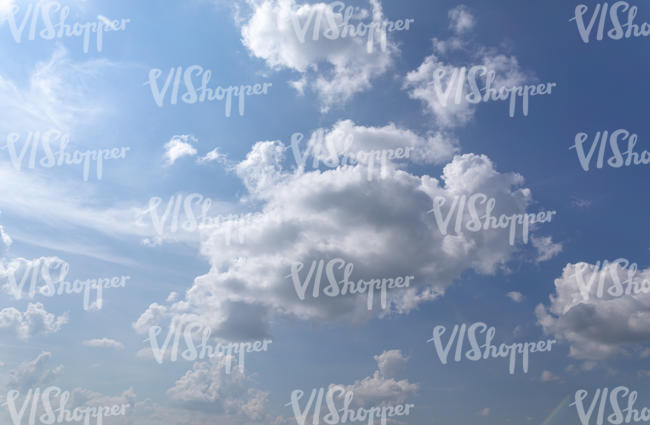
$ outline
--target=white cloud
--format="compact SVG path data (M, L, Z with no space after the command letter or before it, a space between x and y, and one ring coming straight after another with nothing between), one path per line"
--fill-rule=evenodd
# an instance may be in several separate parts
M188 408L203 410L231 415L241 415L255 421L263 419L265 414L264 410L268 393L248 387L250 380L241 373L238 367L233 368L230 373L226 373L226 363L232 359L228 357L217 357L205 362L196 362L191 370L187 371L184 376L177 380L174 386L167 391L169 398L178 405Z
M0 128L1 133L37 131L54 128L68 134L81 123L88 124L106 109L98 100L99 96L88 88L96 87L97 80L103 71L114 64L104 59L97 59L76 62L70 59L66 50L58 44L49 60L37 63L33 72L29 74L26 83L14 81L5 75L0 75L0 112L3 118Z
M593 201L581 199L574 196L573 196L571 201L571 205L578 208L588 208L592 205Z
M161 321L168 313L168 308L165 306L156 303L152 303L149 307L138 319L133 325L133 328L139 333L144 333L148 332L150 327Z
M0 0L0 23L2 23L11 12L12 14L12 9L15 3L15 0Z
M261 211L251 216L249 220L233 223L232 230L241 237L229 244L220 229L202 229L201 253L211 262L210 272L196 278L183 299L161 305L153 303L133 325L138 332L146 332L153 323L165 327L174 317L191 316L213 329L213 335L228 339L256 339L270 336L270 319L276 315L319 321L360 322L392 314L405 314L438 297L466 270L472 269L481 274L494 274L511 259L519 247L508 244L508 232L492 230L442 236L430 211L433 197L444 196L450 203L453 196L481 192L497 200L493 215L523 213L532 201L530 190L521 186L524 178L514 173L499 174L488 157L470 154L457 156L444 167L441 181L426 175L419 177L398 169L384 178L368 181L365 165L341 167L324 171L289 172L282 167L288 151L281 142L258 142L236 169L249 191L251 202L261 203ZM308 269L313 260L341 258L354 265L353 280L411 275L415 277L411 288L389 291L387 309L382 310L376 297L372 310L368 310L365 296L324 297L299 299L288 275L294 262L302 262ZM390 127L378 130L363 128L354 130L365 136L375 132L381 135L400 132Z
M475 23L475 19L473 15L469 11L467 7L463 5L460 5L450 10L448 14L450 21L449 27L458 34L469 31L474 27Z
M470 122L474 116L477 106L466 101L466 95L470 93L469 79L469 70L474 66L482 66L495 73L495 79L492 84L494 88L518 86L529 80L536 80L534 75L521 69L516 57L510 56L495 49L469 44L461 37L457 35L446 40L432 39L434 53L424 58L418 68L407 73L402 88L407 91L410 97L423 102L426 110L433 115L438 125L448 128L462 126ZM463 5L449 11L450 25L458 34L467 32L472 28L474 20ZM485 82L485 76L479 75L477 83L481 89ZM466 67L467 74L465 80L460 80L461 70ZM445 99L443 93L449 88L449 96ZM438 78L434 77L438 73L442 74ZM460 94L457 103L456 94ZM462 84L461 90L456 89ZM505 113L508 107L504 106Z
M276 425L290 423L286 421L281 423L265 414L261 420L253 420L250 416L255 416L258 409L255 403L259 398L251 398L252 403L242 405L235 401L240 408L238 414L231 414L220 412L215 409L211 411L189 407L179 407L168 402L160 403L147 399L133 403L126 416L110 418L115 425L159 425L163 423L167 425L212 425L216 423L227 425L247 425L254 424L264 425L269 424Z
M443 80L444 86L441 82L442 91L447 88L451 77L455 72L459 72L460 68L446 63L442 61L434 54L426 57L420 66L415 70L409 72L405 78L404 88L408 89L410 98L424 101L429 110L435 117L437 124L444 127L451 127L467 123L473 117L475 107L470 104L463 97L459 103L455 102L452 95L446 102L441 100L435 89L434 78L434 72L444 72L444 76L449 79Z
M100 348L105 348L119 350L124 350L124 345L117 341L107 338L102 338L100 339L94 339L83 341L82 344L89 347Z
M5 231L4 227L0 225L0 256L4 256L7 252L7 251L12 244L13 242L11 238Z
M475 414L478 416L489 416L490 414L491 409L486 407L480 410Z
M350 156L358 153L403 148L409 148L409 158L402 160L390 160L391 163L398 161L411 162L419 164L440 164L452 158L459 150L457 140L441 133L432 133L425 136L420 136L408 129L398 127L392 123L382 127L368 127L356 124L350 120L342 120L335 123L331 129L319 129L313 132L307 141L300 144L301 151L300 156L304 157L306 152L312 152L315 158L327 164L333 156ZM313 165L313 158L304 158L305 166ZM296 162L300 161L292 150L293 157ZM380 160L376 160L376 165L380 165Z
M163 422L167 425L185 425L189 423L196 425L211 425L216 422L231 425L278 423L265 413L266 393L245 386L251 383L248 378L226 376L218 382L207 383L215 376L213 369L207 375L203 365L197 363L184 377L178 380L171 393L176 398L166 402L164 406L149 399L137 401L135 391L130 388L115 396L106 395L89 389L77 387L73 389L61 388L62 391L69 391L70 397L66 406L70 410L80 407L127 405L126 415L112 417L110 422L116 425L155 425ZM23 363L7 374L6 385L8 389L17 389L23 394L30 389L50 385L53 378L60 376L64 367L58 366L53 369L47 369L47 364L51 358L51 353L41 353L35 360ZM1 409L0 414L0 423L11 423L7 409ZM206 397L194 391L194 384L207 391L207 401L202 402ZM53 397L51 401L53 406L58 406L60 402L59 397ZM216 397L211 400L215 393L210 391L221 391L222 397ZM5 400L0 393L0 404Z
M542 382L545 382L558 381L560 378L551 372L547 370L544 370L541 375L540 378Z
M524 297L522 293L516 291L512 291L505 294L515 302L518 303L522 301Z
M650 293L644 293L616 296L609 293L608 289L616 286L615 276L623 289L627 287L628 272L620 263L611 263L605 268L585 263L567 264L564 268L561 276L554 281L555 293L551 295L549 306L537 305L536 312L538 322L543 328L545 332L570 343L570 356L587 360L598 360L624 353L627 345L647 343L650 337ZM639 283L646 279L650 280L650 269L636 271L633 279ZM602 297L598 293L601 279L603 288ZM588 287L593 280L592 287Z
M191 145L199 140L190 135L175 135L164 145L165 151L164 156L167 165L173 165L177 159L186 156L193 156L197 154L197 150Z
M374 357L378 364L379 370L375 371L372 375L349 385L344 385L345 391L353 393L353 399L352 404L361 407L369 407L384 404L390 405L395 404L404 403L408 397L414 396L419 389L419 385L411 383L406 379L396 380L396 376L388 376L383 373L387 370L390 374L399 372L393 366L398 362L400 369L404 366L407 360L399 350L391 350Z
M55 378L63 373L63 366L59 365L52 369L47 369L47 364L52 356L50 352L42 352L34 360L21 363L14 369L9 372L6 385L8 389L13 389L21 391L41 385L48 385Z
M353 405L367 407L382 404L395 404L404 403L408 397L416 395L420 385L411 383L406 379L399 380L383 377L379 371L375 371L372 376L356 381L350 385L344 386L346 392L351 392L354 394Z
M250 192L257 194L269 190L276 186L283 177L281 161L286 148L279 142L269 141L267 142L259 142L254 145L246 158L236 166L236 173L242 180Z
M112 238L124 240L133 237L140 239L147 238L149 245L156 245L168 240L171 241L198 244L198 235L194 232L180 231L173 233L166 228L163 235L158 234L149 211L148 200L136 201L121 201L108 205L102 200L102 194L89 185L79 185L66 179L53 180L37 173L20 172L6 164L0 164L0 191L6 196L0 197L0 207L3 211L22 218L28 222L33 221L55 230L63 228L92 231ZM49 249L61 251L98 258L103 260L131 266L137 265L134 260L118 252L100 245L52 238L47 234L36 237L29 232L12 229L12 239ZM232 213L235 207L231 203L213 200L210 215L215 216L221 214ZM158 215L162 216L168 199L164 199Z
M548 260L552 258L558 254L562 251L563 247L561 243L552 243L552 237L536 237L534 236L530 239L533 246L538 252L538 256L535 261L539 263Z
M295 89L298 93L301 96L305 94L305 88L307 87L308 83L307 78L304 76L300 78L300 79L289 82L289 85Z
M120 395L114 396L110 396L87 389L78 387L71 391L70 403L72 407L80 406L109 406L126 404L127 405L133 405L136 397L135 391L131 388L123 391ZM125 416L116 416L112 422L116 422L119 420L130 422L129 416L130 412L127 408Z
M137 211L134 205L117 204L115 207L109 208L90 203L88 199L94 199L99 195L89 186L81 186L64 179L55 181L37 173L20 172L6 164L0 164L0 190L4 195L0 200L0 206L2 210L16 215L28 220L33 219L51 226L58 226L62 224L72 228L86 227L112 236L147 234L146 229L134 225ZM93 251L92 247L86 247L87 251Z
M198 162L202 163L209 162L218 162L223 163L228 160L227 159L225 155L220 153L218 148L215 148L206 154L202 157L198 159Z
M13 307L8 307L0 310L0 329L7 329L13 331L21 340L26 340L37 334L50 334L58 332L68 321L68 317L67 313L57 317L53 314L47 312L42 303L29 303L25 312L21 312Z
M454 75L460 75L462 66L468 70L473 66L483 66L496 73L496 78L493 84L494 88L518 86L531 78L521 71L517 58L488 50L481 49L476 53L471 54L470 58L457 65L445 61L439 53L435 53L425 58L420 66L406 75L403 88L407 90L411 98L423 101L429 111L435 118L438 125L445 127L456 127L464 125L472 120L477 107L466 100L466 96L469 92L469 87L466 80L459 83ZM457 85L463 83L459 103L455 99ZM443 92L449 88L450 92L448 99L441 97ZM442 73L439 84L436 84L435 73ZM507 109L504 105L504 113L507 117ZM452 82L456 85L451 86Z
M400 350L389 350L373 358L377 361L379 372L386 378L394 378L400 375L403 369L408 361L407 357L403 356Z
M253 11L252 15L242 28L243 43L254 56L265 60L267 65L275 69L286 68L301 73L300 79L292 84L301 94L307 86L317 93L321 101L322 110L326 111L334 105L344 103L356 94L371 88L373 79L383 74L389 69L398 50L395 44L388 39L385 50L375 43L373 51L369 52L366 37L343 37L333 40L324 37L334 22L340 26L344 19L342 13L325 3L318 3L297 5L295 0L265 0L252 3ZM380 23L384 18L380 0L369 0L369 9L362 9L357 16L368 25L373 22ZM301 40L296 29L308 24L311 15L323 13L322 21L318 40L313 39L315 16L307 27L305 37ZM353 19L350 23L354 25L360 21Z
M174 291L173 291L167 296L169 297L165 300L169 303L176 301L177 297L178 297L178 293Z
M593 361L589 361L591 362L583 362L583 364L581 366L583 370L589 371L593 370L597 366L597 362Z
M6 282L0 286L7 294L12 296L16 299L32 299L36 296L40 296L40 288L48 282L45 279L46 273L54 281L59 277L65 277L69 266L65 261L57 257L42 257L30 260L22 258L1 258L0 267L0 280Z

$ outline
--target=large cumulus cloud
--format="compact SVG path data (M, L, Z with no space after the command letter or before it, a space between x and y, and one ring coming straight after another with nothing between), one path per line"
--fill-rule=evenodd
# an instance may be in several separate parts
M539 304L536 309L537 318L544 331L570 343L570 355L578 359L593 360L603 359L629 351L632 344L647 343L650 338L650 284L646 284L648 290L635 293L625 294L626 288L634 286L627 282L635 282L639 285L650 280L650 269L639 270L631 266L628 260L620 259L616 261L609 261L607 265L601 263L591 264L584 262L566 264L561 276L554 281L555 291L550 297L549 305Z
M434 197L444 197L451 205L453 197L481 192L496 199L496 207L492 215L522 213L533 203L531 191L523 186L523 177L515 173L501 173L487 156L473 154L457 155L444 168L440 179L426 175L418 176L407 171L408 163L389 162L390 172L380 177L368 179L368 164L361 164L308 171L286 167L288 147L278 141L258 142L235 169L249 191L249 201L259 204L261 209L247 221L236 223L239 237L229 243L219 229L203 228L201 254L211 262L209 272L196 278L182 300L151 304L134 325L137 332L147 333L150 326L176 320L197 320L212 328L214 336L229 339L256 339L270 336L270 322L276 315L321 321L360 322L390 314L404 314L441 295L466 269L485 274L494 274L508 262L519 249L508 244L508 232L502 229L442 235L430 211ZM380 308L379 296L375 298L372 310L368 309L366 296L314 297L308 290L304 300L299 299L289 274L294 263L305 264L299 279L304 280L312 262L340 258L354 266L350 280L415 276L412 287L389 291L387 310ZM434 145L430 152L441 148L439 139L431 138L421 143ZM428 155L425 164L440 161L439 157ZM409 138L395 136L394 142L408 143ZM348 131L364 132L353 126Z
M393 63L398 48L394 42L387 40L384 49L375 41L373 50L368 48L368 37L342 37L335 39L329 39L324 35L333 28L333 23L340 27L344 19L342 11L326 3L298 4L293 0L266 0L252 4L252 14L242 27L242 40L244 44L254 56L264 59L268 66L275 69L289 69L299 73L300 78L292 85L302 93L307 87L318 94L324 112L335 104L348 101L353 95L371 88L373 80L387 71ZM380 0L370 0L366 8L357 9L350 24L355 25L360 22L367 24L380 23L385 19ZM315 38L314 31L318 14L322 14L321 25ZM306 27L304 38L299 35L301 27Z

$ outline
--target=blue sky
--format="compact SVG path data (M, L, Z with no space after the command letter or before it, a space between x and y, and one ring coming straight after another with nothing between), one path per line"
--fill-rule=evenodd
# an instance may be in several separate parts
M577 390L588 390L588 403L597 388L624 386L639 393L636 408L649 405L650 301L647 294L598 297L594 288L582 299L577 272L583 264L589 279L597 264L622 258L638 265L637 280L650 279L646 192L647 164L583 169L573 146L577 133L587 133L586 151L598 132L624 130L639 137L634 152L649 150L646 37L582 41L574 17L577 3L483 2L354 0L343 4L364 9L350 21L415 19L408 30L389 32L386 49L367 50L364 37L326 38L322 28L319 40L299 40L292 21L304 23L312 11L327 10L325 3L294 0L189 0L181 2L148 2L75 0L43 3L69 8L68 24L129 18L123 30L104 33L101 52L92 43L86 54L80 37L27 40L28 29L18 43L11 33L10 19L21 20L30 1L0 0L0 197L2 254L0 276L0 393L54 385L74 393L74 405L130 404L126 416L104 419L111 424L297 423L289 404L292 391L344 385L360 408L414 403L414 411L393 424L567 424L579 422L573 401ZM506 358L442 364L430 339L434 326L446 326L445 342L455 324L480 322L496 327L496 344L557 339L550 353L531 353L529 370L510 375ZM155 362L147 338L152 325L166 330L180 319L210 327L213 343L272 340L267 351L247 354L244 374L226 373L220 358ZM366 296L298 297L290 276L292 263L303 263L302 280L313 261L339 259L354 264L353 280L414 275L412 287L388 292L389 308L366 308ZM505 229L441 233L430 210L436 197L445 198L447 209L456 196L479 194L495 199L497 216L555 211L552 221L531 227L529 242L510 244ZM161 69L160 87L171 68L198 66L211 71L210 88L270 83L266 94L246 96L244 113L224 114L224 101L156 105L149 81L151 69ZM457 71L477 66L493 71L497 88L555 82L550 94L531 97L527 117L519 109L509 118L507 101L442 104L435 90L435 70ZM130 276L124 287L104 289L103 305L84 310L82 294L15 298L9 282L40 258L69 266L67 280ZM80 165L42 166L29 167L29 149L18 170L7 141L18 136L14 146L21 150L29 133L52 131L70 137L66 152L129 147L123 158L105 159L101 180L93 167L86 182ZM336 148L340 155L412 147L412 157L384 163L385 173L368 178L368 164L314 168L311 156L301 171L290 146L295 133L304 134L300 150ZM161 217L172 196L185 200L193 193L210 199L209 216L219 220L211 227L156 231L154 213ZM606 282L628 273L619 263L601 273ZM635 24L650 20L650 9L641 2L629 1L638 8ZM0 423L12 423L5 404ZM148 210L153 198L161 198L156 212ZM589 0L586 21L598 3Z

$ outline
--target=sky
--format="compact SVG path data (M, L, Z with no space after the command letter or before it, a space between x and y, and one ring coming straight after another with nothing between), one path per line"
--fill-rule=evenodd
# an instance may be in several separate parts
M574 424L617 423L616 406L650 407L650 288L649 199L642 183L649 177L650 139L647 24L650 8L641 1L602 3L593 0L534 2L348 0L330 3L298 0L70 1L0 0L0 425L28 424L34 406L36 423L47 423L45 403L30 403L38 388L71 411L118 405L124 412L103 418L106 425L320 424L343 423L328 407L369 410L412 405L407 414L385 418L386 424ZM193 355L187 345L203 339L221 355ZM233 349L247 343L245 357ZM491 356L486 335L493 335Z

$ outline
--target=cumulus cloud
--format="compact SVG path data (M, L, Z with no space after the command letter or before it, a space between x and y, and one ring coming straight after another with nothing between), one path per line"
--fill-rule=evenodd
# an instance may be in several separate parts
M458 34L468 32L473 26L474 20L465 7L461 6L449 11L450 26L457 34L445 40L432 39L433 53L425 58L418 68L407 73L403 86L411 98L422 101L427 111L433 115L438 125L449 128L463 126L470 122L474 116L477 106L467 101L466 96L471 90L468 80L470 79L469 70L474 66L480 66L495 73L495 78L490 87L496 88L517 86L536 79L532 73L522 70L516 57L508 55L493 48L479 47L468 47L468 43ZM486 79L485 75L479 73L476 77L478 87L483 89ZM464 67L466 74L462 74Z
M15 308L9 307L0 310L0 329L6 329L16 334L21 340L26 340L38 334L50 334L58 332L68 321L68 317L67 313L57 317L53 314L46 311L42 303L29 303L25 312L21 312Z
M392 406L406 403L410 397L416 396L420 388L419 384L411 383L406 379L399 379L395 376L387 376L383 374L388 364L396 362L400 363L400 369L409 359L403 355L400 350L390 350L374 356L379 368L369 376L359 380L355 380L353 384L330 384L328 388L338 406L342 405L345 398L351 395L350 408L363 408L368 409L373 407ZM314 422L318 420L323 421L323 417L315 418L314 410L305 409L305 423ZM305 393L314 392L318 389L306 389ZM290 422L296 419L277 418ZM328 410L323 409L321 413L325 415ZM390 374L397 370L389 370ZM277 423L286 423L282 420Z
M129 410L135 402L136 395L132 388L127 389L117 396L108 396L85 388L77 387L73 389L68 389L57 386L62 392L58 394L55 392L50 395L50 402L52 406L64 405L71 410L76 408L121 405L127 405L127 415L112 418L112 423L119 425L131 425L149 423L132 417ZM29 404L26 396L28 391L40 388L42 392L46 386L51 386L54 379L60 377L63 373L64 369L61 364L49 370L48 364L52 358L52 354L48 352L42 352L34 360L21 363L8 373L5 383L7 390L16 390L20 393L19 397L25 404ZM0 423L11 423L8 409L0 409ZM36 406L36 415L45 413L42 407ZM0 405L5 401L4 395L0 394ZM208 425L207 421L194 423ZM65 401L62 394L67 392ZM180 421L173 425L181 425Z
M47 369L47 364L52 356L50 352L42 352L33 360L21 363L14 369L9 372L6 385L8 389L22 391L42 385L47 385L51 383L53 379L60 375L63 371L63 366L59 365L52 369Z
M144 333L154 324L166 327L175 318L185 317L202 322L213 330L213 336L238 340L261 339L270 335L270 321L274 315L344 323L364 321L393 314L405 314L438 297L466 270L472 269L481 274L494 274L512 259L519 247L508 244L508 231L494 230L442 234L430 212L435 197L444 197L447 209L455 197L480 192L496 199L494 215L523 213L532 201L531 191L523 186L523 177L515 173L499 173L487 156L468 154L454 157L444 168L440 180L427 175L417 176L404 171L398 161L385 177L368 180L368 166L363 164L311 171L284 169L288 148L278 141L258 142L244 160L237 165L236 172L249 190L249 201L261 204L260 211L244 221L233 223L232 230L239 237L228 241L220 229L201 228L201 254L211 262L209 272L196 278L182 300L151 305L133 325L137 332ZM310 290L302 301L298 296L290 272L296 263L306 265L296 280L305 281L312 262L338 258L353 265L350 280L415 276L411 287L388 291L386 309L381 308L379 297L375 297L369 311L367 296L361 296L314 297ZM359 127L344 121L335 126L333 132L343 129L378 143L383 139L388 147L392 135L422 146L428 161L438 158L432 152L437 152L436 139L423 139L391 126L377 129Z
M377 363L379 371L385 378L394 378L401 374L402 371L408 361L407 357L403 356L400 350L390 350L374 357Z
M352 384L348 385L343 385L345 392L351 392L353 396L352 404L359 407L366 407L376 406L384 404L388 405L404 403L408 397L414 396L420 388L418 384L410 383L407 379L397 380L396 378L408 359L404 357L400 350L390 350L374 357L378 365L378 369L370 376L356 381ZM389 377L384 373L388 371Z
M342 120L335 123L331 129L319 129L313 132L306 143L298 143L296 149L292 140L292 154L297 167L304 168L312 165L317 161L333 167L345 163L347 157L353 158L361 162L369 163L367 157L373 152L402 149L407 157L401 161L419 164L441 164L450 159L459 151L458 142L455 138L439 132L421 136L408 129L398 127L392 123L382 127L368 127L357 124L350 120ZM384 161L389 160L374 154L374 160L377 167ZM302 136L298 133L291 136L298 142ZM400 161L391 158L390 162Z
M259 194L275 187L283 177L282 168L282 161L286 148L280 141L269 141L267 142L259 142L254 145L246 158L236 166L236 172L251 193Z
M541 375L540 378L542 382L547 382L558 381L560 378L551 372L547 370L544 370Z
M411 98L423 101L427 109L434 117L439 125L445 127L456 127L464 125L471 121L476 111L476 106L467 101L466 96L470 91L467 79L459 81L462 74L461 69L465 68L467 73L472 66L483 66L487 69L496 72L496 77L492 87L496 88L518 86L531 79L520 68L518 61L515 57L489 51L480 51L469 59L457 65L446 62L441 55L435 53L425 58L421 65L415 70L408 72L405 78L404 86ZM461 83L460 96L456 102L457 89ZM504 112L508 112L505 105Z
M474 27L475 23L475 18L465 5L460 5L452 9L448 13L450 21L449 26L454 32L459 34L470 30Z
M194 363L193 368L176 381L175 385L166 392L169 398L178 405L190 409L197 409L236 416L240 415L255 421L262 419L265 414L264 410L268 393L250 387L250 380L237 368L232 369L230 373L226 373L226 363L233 360L227 356L213 358L208 361Z
M85 346L96 348L105 348L109 349L122 350L124 349L124 345L117 341L107 338L102 338L100 339L93 339L84 341L81 343Z
M480 410L475 414L478 416L489 416L490 414L491 409L486 407Z
M383 39L377 34L371 44L367 36L334 37L334 32L344 21L344 11L322 2L298 5L294 0L266 0L252 4L253 10L250 18L242 27L243 43L255 57L263 59L269 67L276 69L290 69L300 74L299 79L292 84L302 94L306 86L318 94L324 112L334 105L345 103L354 95L371 88L372 80L385 73L392 64L398 50L394 42L389 39L383 44ZM363 21L367 25L380 23L385 19L380 0L369 0L369 8L357 9L350 22L351 26ZM320 29L313 28L320 21ZM323 19L318 19L319 13Z
M167 165L173 165L177 159L187 156L193 156L197 154L197 151L192 144L197 142L197 139L190 135L174 135L164 146L165 151L164 156Z
M563 247L561 243L553 243L552 237L537 237L533 236L531 239L532 246L538 251L538 256L535 261L539 263L548 260L552 258L558 254L562 251Z
M518 303L522 301L524 297L522 293L515 291L510 291L512 292L508 292L506 295L515 302Z
M624 353L628 345L647 343L650 338L650 283L643 283L650 281L650 269L638 270L630 265L626 268L626 260L621 259L607 264L591 264L585 263L567 264L564 268L561 276L554 281L555 291L550 297L550 302L548 306L541 304L537 306L536 311L538 322L545 332L570 344L570 356L586 360L598 360ZM625 294L626 290L635 286L648 288L638 293Z

